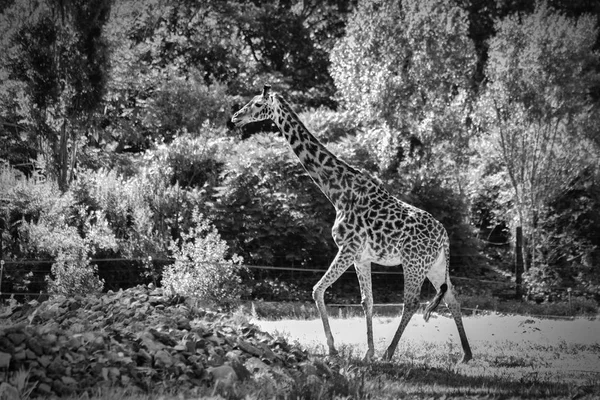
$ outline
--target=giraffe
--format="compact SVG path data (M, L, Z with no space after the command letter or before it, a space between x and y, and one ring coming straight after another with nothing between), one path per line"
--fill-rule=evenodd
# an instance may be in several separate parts
M237 128L254 121L273 120L308 174L336 209L336 217L332 230L332 236L338 248L338 252L329 268L313 288L313 298L321 318L330 356L337 355L324 301L324 293L350 266L354 266L358 278L367 331L367 351L364 358L369 362L374 356L373 329L372 325L373 305L371 270L372 261L385 266L402 265L404 274L404 307L400 323L390 344L383 356L383 360L390 360L407 325L419 306L419 291L426 277L436 289L436 295L424 312L425 322L443 299L456 323L463 351L462 363L473 358L462 320L460 305L455 296L449 277L449 240L445 227L428 213L394 197L375 179L337 158L306 128L287 101L279 94L271 91L270 85L265 85L262 93L256 96L233 116L231 121Z

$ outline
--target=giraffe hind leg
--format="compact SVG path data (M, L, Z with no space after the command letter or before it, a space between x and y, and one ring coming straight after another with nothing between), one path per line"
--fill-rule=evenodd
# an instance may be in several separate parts
M451 286L444 296L444 301L451 313L457 327L461 343L463 350L463 355L462 362L465 363L472 359L472 352L467 338L462 319L461 307L458 301L455 296Z
M461 362L467 362L473 357L463 324L460 304L456 298L454 292L453 287L447 274L447 268L446 253L442 251L428 273L427 276L438 292L426 309L424 317L426 321L430 316L431 312L441 303L442 299L451 313L457 327L464 355Z

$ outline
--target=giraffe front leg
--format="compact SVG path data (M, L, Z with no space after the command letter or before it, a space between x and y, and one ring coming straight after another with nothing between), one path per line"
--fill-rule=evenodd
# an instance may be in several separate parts
M399 341L410 320L418 309L419 305L419 292L425 276L408 272L410 270L406 268L404 279L404 305L401 320L396 332L388 348L384 354L383 359L387 361L390 361L394 354Z
M372 325L373 307L372 281L371 274L371 262L365 262L363 263L356 263L355 266L360 287L361 295L361 302L365 314L367 330L367 341L368 349L364 357L364 361L370 362L373 358L374 354L374 350L373 329Z
M341 248L327 271L319 281L313 288L313 298L322 321L330 356L334 356L337 355L337 350L335 349L334 340L331 330L325 305L324 298L325 290L339 278L349 267L352 263L352 257L349 255L343 254Z

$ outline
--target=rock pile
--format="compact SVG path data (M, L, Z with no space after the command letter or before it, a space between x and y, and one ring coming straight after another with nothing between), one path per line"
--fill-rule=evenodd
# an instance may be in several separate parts
M216 385L231 386L238 382L254 382L262 386L271 386L273 390L297 389L307 390L332 376L331 369L317 361L310 361L305 351L267 333L262 332L242 318L237 318L193 307L184 301L163 296L162 291L151 286L139 286L134 288L96 297L55 298L39 304L33 302L14 308L0 326L0 381L6 390L17 390L10 386L10 376L20 370L29 370L29 381L35 395L60 395L84 392L102 385L132 387L147 391L169 385L180 390L196 390Z

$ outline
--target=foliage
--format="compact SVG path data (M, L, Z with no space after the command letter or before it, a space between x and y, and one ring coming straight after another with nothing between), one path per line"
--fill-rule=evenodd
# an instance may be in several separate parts
M467 35L468 24L463 10L451 3L431 0L425 2L385 0L370 2L362 2L350 19L345 36L333 49L331 72L343 104L362 119L367 121L382 120L393 129L414 131L420 124L446 108L447 104L457 101L464 102L464 92L468 89L470 76L474 66L473 46Z
M226 170L213 207L214 223L235 252L244 256L246 260L259 265L299 266L304 265L320 266L327 265L335 254L335 246L329 234L334 217L334 209L305 173L282 140L268 135L255 135L251 139L238 143L227 161Z
M596 299L600 300L600 275L595 267L600 260L600 240L596 228L600 222L599 204L600 200L600 177L597 168L590 166L580 174L559 194L548 203L547 214L542 218L540 252L542 259L550 266L544 266L551 269L547 274L557 275L563 282L562 288L569 287L576 296L583 294ZM558 287L554 286L548 292L560 295L564 298L566 293L560 292ZM541 283L549 283L543 279Z
M182 232L180 240L173 240L168 248L175 259L175 263L165 268L161 282L166 294L187 296L222 307L229 308L243 295L240 277L242 258L234 254L228 259L229 248L223 240L216 229L196 209L192 217L193 225L188 232Z
M27 2L15 2L0 15L0 25L9 28L1 45L4 55L0 66L6 79L0 92L16 92L14 98L4 97L3 109L13 111L6 114L18 134L37 144L35 151L45 157L46 172L56 179L63 192L71 179L78 149L87 134L86 125L90 120L91 114L101 101L105 80L107 47L99 36L108 17L110 2L106 0L91 1L55 2L51 1Z
M571 186L598 162L598 54L599 36L593 22L600 12L597 5L555 0L545 2L423 1L404 0L348 1L200 1L178 0L13 1L0 2L0 54L0 158L13 167L0 175L0 211L4 219L3 258L13 260L5 285L38 291L33 272L50 273L51 262L34 267L13 262L26 257L53 259L59 254L87 254L76 259L115 257L161 259L168 254L169 243L191 229L194 208L211 219L232 250L254 264L325 267L336 252L329 234L334 211L279 139L262 134L241 143L231 124L225 129L229 116L267 81L294 104L306 126L338 156L375 176L396 196L427 210L443 222L451 236L452 268L458 272L483 268L477 236L496 243L506 243L515 224L525 224L527 262L534 267L525 278L542 298L565 297L556 283L573 288L573 294L597 298L599 292L597 203L596 178L584 178L578 190ZM489 263L504 268L513 261L508 248L503 257L488 258ZM273 127L258 124L241 131L242 138ZM109 278L99 261L99 272L110 288Z
M90 261L86 254L66 254L61 252L57 255L51 270L53 277L47 277L48 285L48 292L53 295L61 295L71 297L78 295L83 295L96 294L101 292L104 285L104 281L98 277L98 267L95 265L90 265Z
M250 294L253 299L265 301L279 301L277 302L303 301L312 300L308 298L307 293L301 290L293 283L287 283L276 278L272 279L268 278L266 279L254 280Z
M320 140L325 143L335 142L342 138L356 134L358 130L358 123L350 111L335 111L325 107L320 107L316 109L312 109L299 113L299 117L303 122L309 131L315 135Z
M545 207L556 194L586 166L596 162L597 154L586 138L586 129L597 117L588 95L588 88L598 82L600 77L597 73L598 58L592 49L598 32L590 15L572 19L556 12L545 3L539 2L533 13L525 16L511 15L497 23L497 32L490 42L489 60L485 71L488 83L479 101L478 122L493 145L493 157L503 164L511 186L509 190L513 214L513 224L523 226L528 243L524 254L525 264L535 268L528 275L528 284L546 286L556 284L554 266L547 265L540 250L545 240L539 228Z

